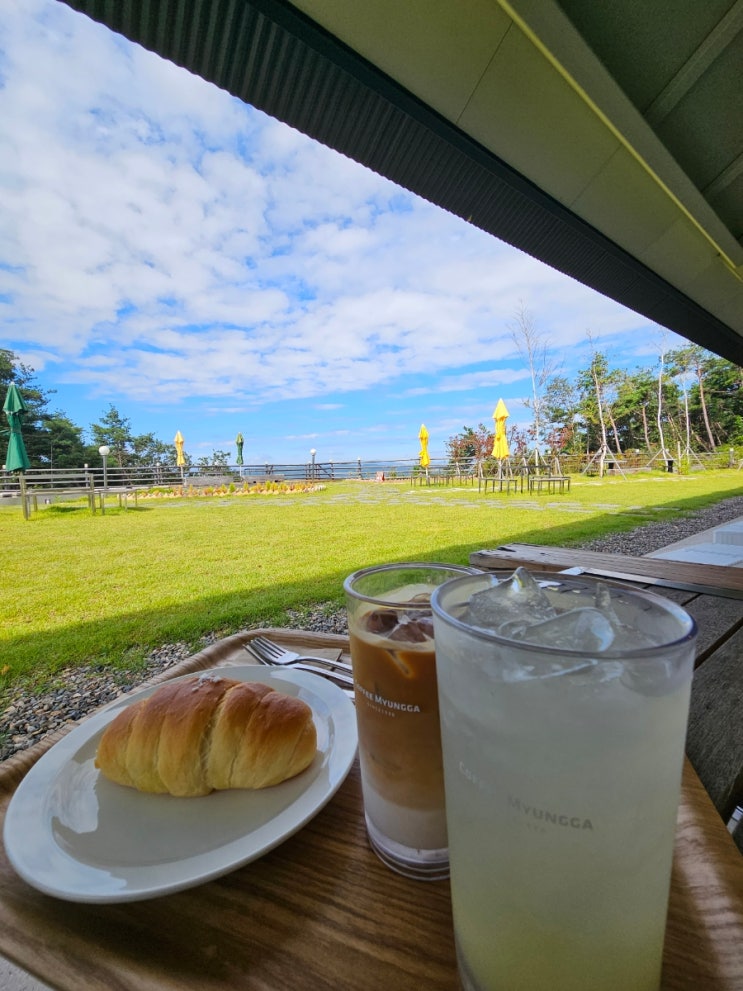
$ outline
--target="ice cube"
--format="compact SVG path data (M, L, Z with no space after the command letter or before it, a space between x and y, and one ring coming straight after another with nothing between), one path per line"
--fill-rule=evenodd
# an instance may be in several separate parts
M613 605L610 588L606 584L598 582L596 586L594 598L594 605L607 619L610 623L614 632L614 647L623 650L640 650L654 645L660 641L651 633L645 632L634 626L630 626L621 620Z
M684 665L679 663L676 658L644 658L636 660L628 660L624 662L621 678L622 683L628 688L641 695L658 697L672 694L687 683L687 673Z
M393 631L387 635L389 639L397 642L420 643L433 639L433 630L432 617L428 616L413 617L401 616L400 621Z
M597 582L595 587L594 600L594 606L598 610L609 620L616 635L625 630L625 628L618 616L613 606L611 596L611 590L605 583Z
M531 644L567 650L593 653L604 651L611 645L614 639L614 630L609 620L597 609L590 607L583 607L566 611L543 621L526 626L521 631L510 633L511 638Z
M497 629L497 633L501 636L513 639L521 639L522 634L529 624L525 619L512 619L500 625Z
M392 610L374 610L366 615L363 620L365 626L368 632L379 634L387 634L395 628L398 622L397 612Z
M525 568L518 568L511 577L473 595L469 601L467 621L473 625L498 631L506 622L517 621L527 624L544 620L555 616L555 611L546 594Z

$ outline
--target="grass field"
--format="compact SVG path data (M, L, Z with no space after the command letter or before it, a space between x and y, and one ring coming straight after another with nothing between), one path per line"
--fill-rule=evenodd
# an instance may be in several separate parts
M136 667L154 646L182 640L195 646L203 634L214 631L222 636L250 626L287 624L287 611L327 601L342 602L342 578L358 567L391 560L439 560L465 564L471 551L508 541L569 545L654 520L665 519L743 492L743 475L732 471L704 471L688 476L654 474L600 479L574 478L571 494L532 497L477 492L477 487L411 486L407 483L339 482L319 492L140 501L137 509L121 510L113 506L93 517L83 505L45 507L25 521L18 506L0 508L0 538L3 551L3 579L0 591L0 692L19 678L41 687L58 670L69 665L118 665Z

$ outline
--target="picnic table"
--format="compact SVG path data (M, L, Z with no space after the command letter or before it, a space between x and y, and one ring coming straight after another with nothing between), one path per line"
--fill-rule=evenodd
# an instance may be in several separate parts
M448 882L417 882L390 872L369 848L364 822L358 761L334 797L304 828L263 857L225 876L188 890L147 901L98 905L71 903L44 895L16 876L3 851L0 857L0 952L60 991L108 991L112 988L145 991L258 991L291 987L294 991L372 991L414 988L454 991L460 987L456 967ZM663 991L696 991L700 988L739 989L743 986L743 861L694 769L686 762L679 813L662 983ZM253 631L225 638L156 679L247 662L244 643L263 634L289 647L334 657L349 656L347 637L281 629ZM22 776L63 733L59 731L29 751L12 758L0 767L0 814L2 818Z

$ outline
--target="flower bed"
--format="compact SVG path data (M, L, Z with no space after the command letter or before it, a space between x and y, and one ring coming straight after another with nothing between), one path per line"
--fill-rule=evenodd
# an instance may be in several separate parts
M311 482L297 481L267 481L263 482L222 484L213 486L191 486L155 487L138 493L138 499L189 498L200 498L255 495L279 495L323 491L327 486Z

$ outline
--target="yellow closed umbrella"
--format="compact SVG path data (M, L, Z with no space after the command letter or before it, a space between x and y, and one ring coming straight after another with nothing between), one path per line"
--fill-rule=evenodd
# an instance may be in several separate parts
M495 422L495 432L492 456L499 460L507 459L510 453L506 435L506 426L505 422L509 415L509 413L502 399L499 399L493 415Z
M185 466L184 445L185 441L180 431L178 431L174 439L177 454L176 465L179 467Z
M184 438L179 430L174 438L174 442L176 449L176 465L182 468L186 463L184 453Z
M429 434L424 424L422 423L418 437L421 444L421 449L419 453L419 462L421 467L427 469L430 464L430 457L428 451L428 442Z

